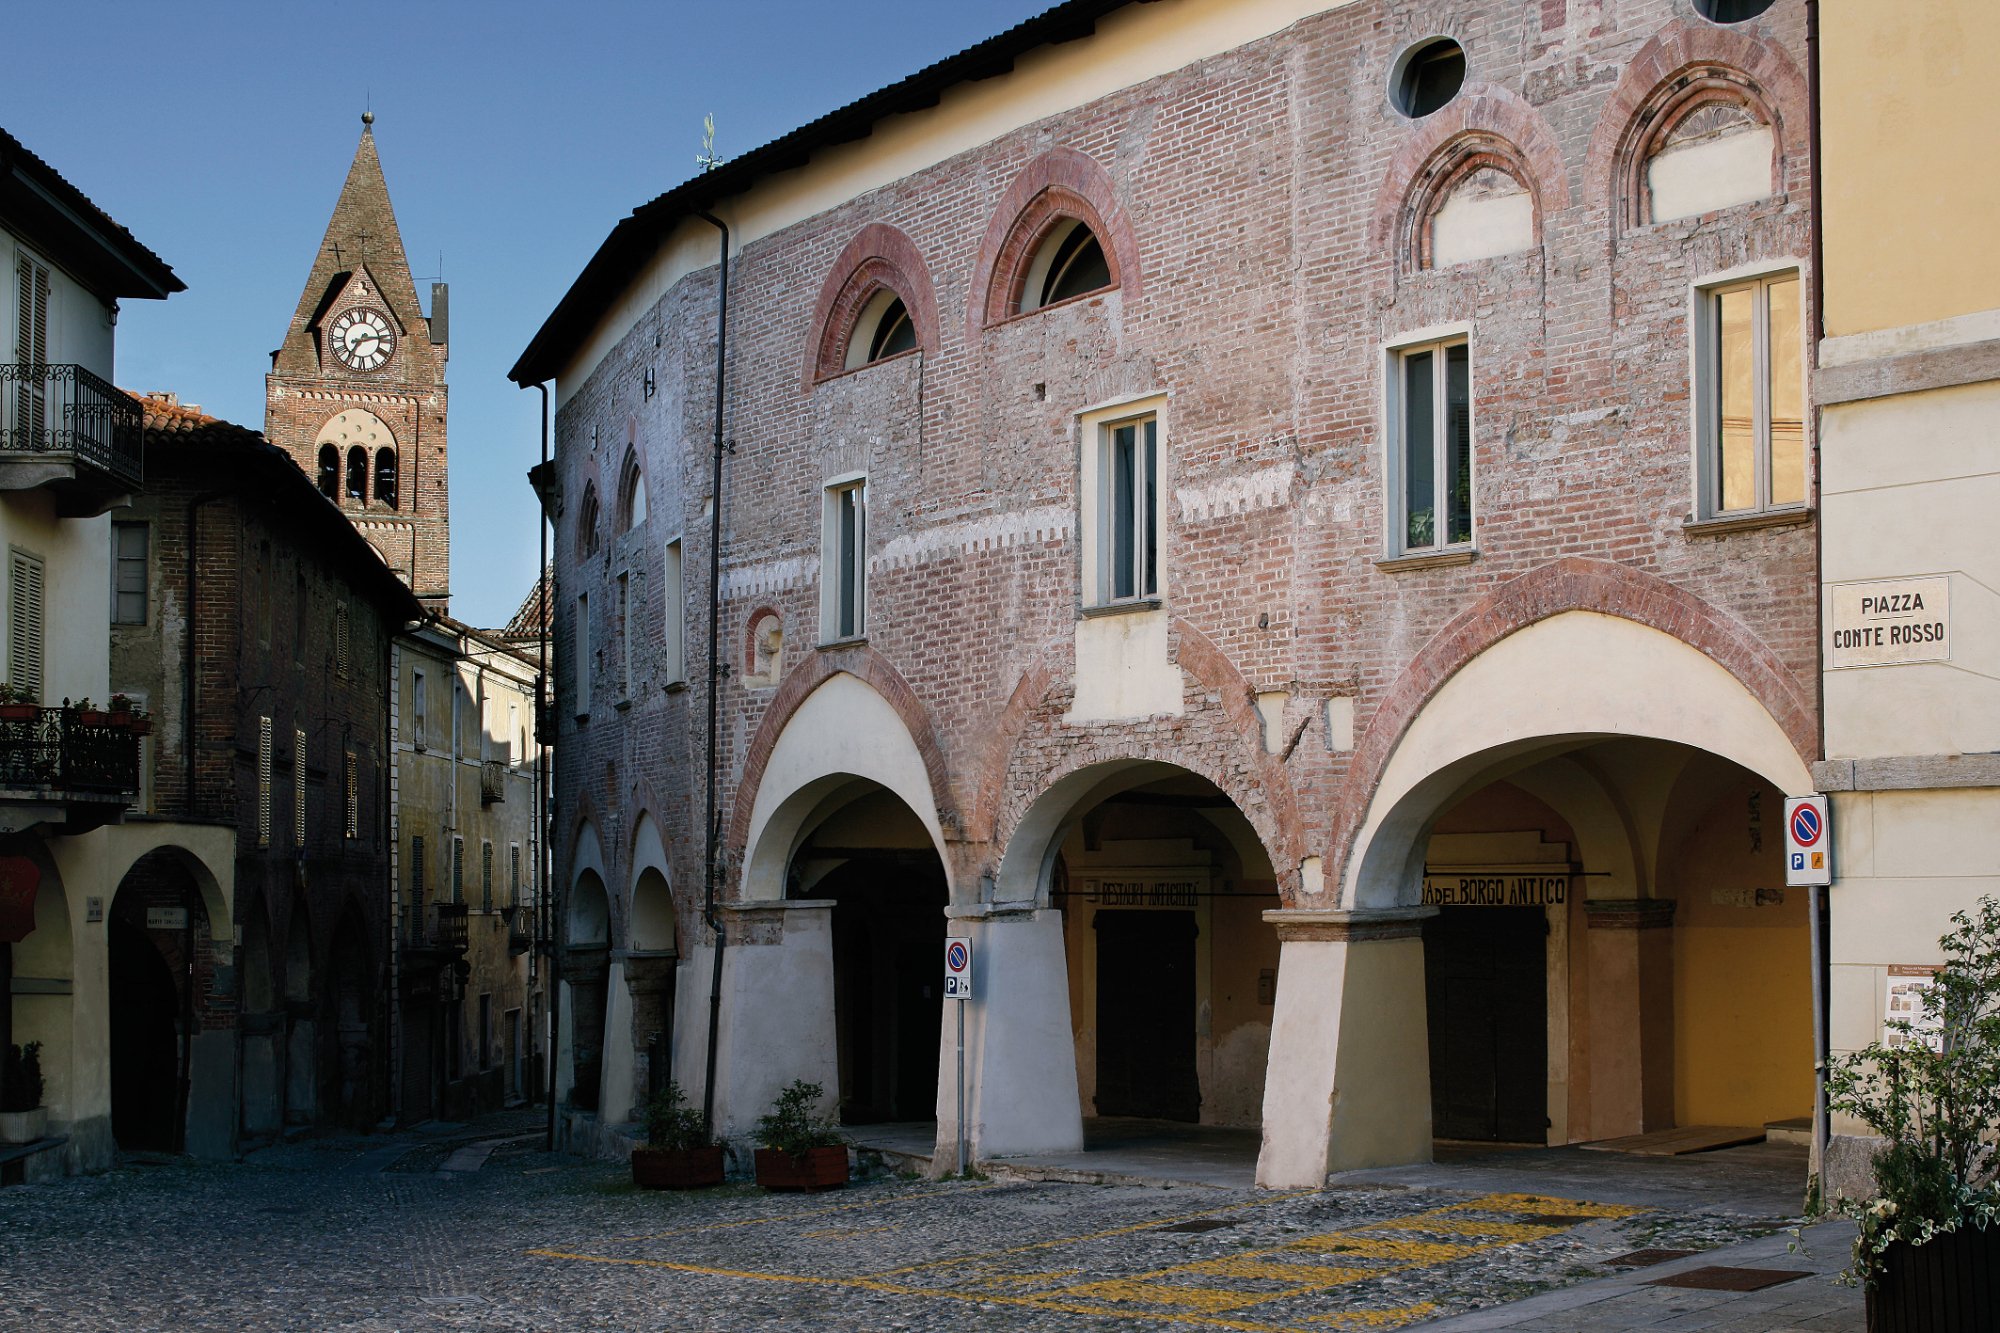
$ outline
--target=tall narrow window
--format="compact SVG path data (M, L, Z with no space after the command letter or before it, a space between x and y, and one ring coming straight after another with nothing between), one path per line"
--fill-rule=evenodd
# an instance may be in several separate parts
M828 642L861 637L865 629L865 558L866 524L865 480L850 480L826 488L823 516L822 639Z
M427 726L427 682L425 672L413 669L410 698L410 738L415 749L422 750L426 748L428 735Z
M681 539L677 538L666 543L663 567L663 633L664 641L663 662L668 684L684 681L686 677L684 640L685 594L683 577L683 548Z
M347 463L346 493L348 498L358 503L365 503L367 496L367 486L369 466L366 450L358 445L349 450Z
M47 363L47 319L50 291L50 271L25 253L19 253L17 265L17 336L15 361L24 366L41 367ZM33 448L48 427L47 383L39 370L27 373L15 385L14 426L27 446Z
M462 836L453 836L451 847L451 875L452 902L464 903L464 840Z
M45 568L41 558L14 549L10 553L8 600L8 682L32 701L40 701L44 690L45 626L44 606Z
M257 759L257 845L268 846L271 840L273 795L272 790L273 763L272 744L272 719L268 716L260 716L258 720Z
M344 604L335 607L335 670L338 677L344 679L349 676L351 669L350 621L348 609Z
M1417 554L1468 545L1472 539L1472 465L1469 343L1462 341L1428 344L1399 351L1395 356L1394 459L1398 475L1395 533L1402 553Z
M1157 417L1148 417L1109 424L1102 428L1102 459L1099 473L1101 589L1106 601L1145 599L1157 596L1157 474L1158 460Z
M518 727L519 705L511 700L507 707L508 715L507 730L501 742L501 757L503 762L512 763L525 757L525 746L519 755L513 752L514 740Z
M620 573L617 584L620 675L620 698L629 699L632 694L634 641L630 575Z
M482 888L482 910L490 912L494 909L493 878L493 844L489 841L483 841L481 846L482 856L481 882Z
M592 654L588 594L580 594L577 599L574 639L575 653L574 672L575 710L578 716L588 715L590 707Z
M516 843L509 846L509 885L508 906L518 906L521 901L521 846Z
M114 522L112 526L113 542L113 624L143 625L147 622L149 561L148 556L149 527L145 522Z
M307 737L304 728L294 728L293 766L294 806L294 846L303 848L307 841Z
M337 503L340 498L340 456L338 448L333 443L325 443L319 449L317 486L321 493Z
M1702 319L1699 327L1697 396L1702 428L1702 517L1721 517L1803 506L1807 500L1803 354L1801 342L1801 282L1794 271L1708 289L1701 293Z
M375 493L378 501L390 508L397 508L399 491L397 457L394 450L385 448L378 451L375 463Z
M425 877L425 838L421 835L412 835L410 842L410 862L409 897L410 909L415 919L421 921L424 911L426 890Z

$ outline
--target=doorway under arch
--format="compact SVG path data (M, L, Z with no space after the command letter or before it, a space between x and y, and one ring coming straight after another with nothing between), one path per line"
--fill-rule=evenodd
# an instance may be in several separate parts
M194 1077L195 1048L202 1025L200 999L215 981L216 961L208 948L209 922L199 885L175 851L160 849L137 860L121 879L107 916L107 988L113 1137L121 1150L180 1152L188 1146L190 1120L197 1110ZM211 1087L202 1088L199 1108L226 1140L235 1123L233 1090Z

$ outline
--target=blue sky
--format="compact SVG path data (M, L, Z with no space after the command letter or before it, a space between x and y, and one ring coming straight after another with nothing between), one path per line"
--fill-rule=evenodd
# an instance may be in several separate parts
M631 209L694 173L704 112L716 115L718 152L731 157L1049 7L1053 0L742 0L723 4L388 0L301 3L154 3L67 0L34 11L30 57L14 61L0 87L0 122L171 264L189 289L165 302L126 302L118 327L117 382L131 389L172 392L214 414L261 430L268 355L281 342L355 147L364 103L375 111L378 146L420 292L440 273L451 285L452 612L476 624L502 623L531 585L536 557L535 506L523 476L539 455L538 396L513 387L504 374L610 228Z

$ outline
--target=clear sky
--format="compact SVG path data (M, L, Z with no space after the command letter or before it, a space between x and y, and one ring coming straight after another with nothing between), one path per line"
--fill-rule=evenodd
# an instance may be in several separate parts
M535 503L523 476L539 455L538 395L515 388L504 374L612 226L629 211L694 173L704 112L716 116L718 154L732 157L1047 8L1054 0L739 0L722 3L567 0L350 0L340 3L67 0L34 8L0 88L0 123L160 255L189 287L165 302L125 302L117 331L117 383L139 391L172 391L211 414L262 430L265 375L301 292L370 105L382 162L420 294L436 276L450 281L450 407L453 615L478 625L502 624L531 586L536 557Z

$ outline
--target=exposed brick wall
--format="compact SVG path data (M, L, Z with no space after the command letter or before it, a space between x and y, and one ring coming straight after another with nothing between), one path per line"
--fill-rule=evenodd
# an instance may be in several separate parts
M1237 803L1269 849L1287 902L1299 902L1298 860L1326 856L1329 886L1392 739L1469 642L1564 605L1605 606L1688 639L1750 684L1803 753L1814 745L1815 527L1690 538L1689 287L1702 276L1749 261L1810 256L1801 0L1726 30L1691 17L1681 0L1474 5L1373 1L1314 16L1280 33L1011 133L741 248L731 267L722 633L725 666L736 666L753 615L783 619L781 684L724 679L720 704L721 805L732 881L764 763L784 717L834 669L882 681L929 763L957 878L996 864L1015 823L1052 781L1102 759L1166 759L1208 777ZM621 942L636 782L664 833L689 940L699 899L715 270L680 279L574 390L557 416L557 458L569 509L558 530L559 884L584 821L598 829ZM1161 485L1163 588L1185 686L1183 715L1125 724L1068 725L1080 575L1076 412L1095 404L1166 391ZM1384 569L1383 349L1415 329L1471 323L1477 559L1448 568ZM1782 125L1779 194L1702 218L1636 226L1615 183L1625 124L1693 62L1734 70ZM864 236L893 228L916 254L937 313L934 347L814 383L810 374ZM1429 172L1462 166L1467 143L1499 153L1536 199L1536 249L1436 271L1411 254ZM996 321L992 294L1025 210L1061 189L1087 201L1121 284L1113 291ZM817 649L822 483L854 470L868 474L870 597L866 648ZM1467 45L1471 84L1445 112L1413 123L1387 105L1386 72L1403 46L1446 27ZM583 558L572 530L586 484L608 493L630 435L649 477L650 519ZM689 685L668 689L658 666L664 542L683 536ZM1311 720L1329 695L1353 697L1361 752L1331 753ZM576 720L577 594L589 594L594 670L588 719ZM1284 692L1286 749L1269 755L1253 695ZM614 622L616 578L643 570L647 596L625 628ZM615 708L625 632L640 635L630 706Z

